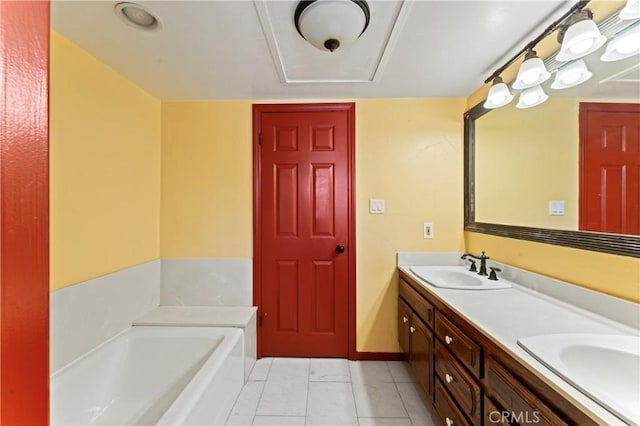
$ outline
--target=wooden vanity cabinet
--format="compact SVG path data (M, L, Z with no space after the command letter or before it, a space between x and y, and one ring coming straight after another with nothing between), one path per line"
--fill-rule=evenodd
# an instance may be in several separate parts
M551 388L534 373L474 325L462 317L440 298L415 282L411 276L401 271L399 283L398 322L400 343L421 386L430 397L428 407L440 421L442 425L507 425L530 424L555 426L572 425L578 426L597 425L596 421ZM411 334L411 324L421 324L415 330ZM425 380L429 382L432 390L428 393Z
M398 301L398 328L399 342L419 385L428 401L432 401L433 397L434 370L433 365L433 353L434 347L432 330L428 327L427 322L433 323L433 307L424 300L417 305L411 304L403 298L412 299L419 296L414 290L406 288L400 292L401 296ZM422 315L411 307L417 306ZM423 316L431 320L425 322Z

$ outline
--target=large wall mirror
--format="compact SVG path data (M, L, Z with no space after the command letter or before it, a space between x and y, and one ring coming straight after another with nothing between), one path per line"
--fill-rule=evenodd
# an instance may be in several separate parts
M637 229L640 222L640 143L619 138L638 138L640 127L639 115L631 115L631 128L624 134L615 134L619 126L609 118L604 119L609 144L636 144L631 153L637 159L635 169L628 167L624 172L626 179L632 179L636 189L628 192L629 185L619 179L620 169L602 169L609 174L606 186L589 189L580 176L586 176L587 170L581 155L590 110L640 111L640 60L638 55L614 62L601 62L599 53L583 58L593 77L585 83L565 90L555 90L550 87L554 76L542 85L549 98L546 102L533 108L516 109L517 100L502 108L487 110L480 104L465 113L465 230L628 256L640 257L640 237ZM587 196L591 196L592 204L605 197L605 191L609 198L616 193L635 205L635 217L625 219L636 224L625 229L616 218L605 230L586 224ZM546 62L549 68L560 65L551 59ZM617 212L618 216L628 214Z

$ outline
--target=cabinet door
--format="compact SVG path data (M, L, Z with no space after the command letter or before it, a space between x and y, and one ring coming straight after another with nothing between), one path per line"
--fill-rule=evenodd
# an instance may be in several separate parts
M398 340L403 353L408 360L410 357L410 333L411 311L407 304L403 300L399 298L398 301Z
M432 400L434 381L433 353L434 347L433 334L421 320L417 316L413 316L410 329L411 335L411 348L410 363L419 385L426 394L429 400Z

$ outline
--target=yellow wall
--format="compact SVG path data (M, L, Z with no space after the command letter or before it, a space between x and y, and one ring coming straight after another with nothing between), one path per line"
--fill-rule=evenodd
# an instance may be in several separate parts
M622 256L617 256L582 250L530 242L469 232L465 232L465 251L476 252L486 250L494 260L514 265L521 268L557 278L598 291L640 303L640 259ZM624 4L622 0L592 0L588 6L594 13L594 21L599 22ZM536 47L539 57L546 58L559 47L553 36L546 39ZM473 107L484 99L488 90L488 85L484 85L467 98L467 108ZM519 64L515 63L502 75L507 83L515 77ZM528 111L535 114L535 109Z
M57 289L159 257L160 169L160 102L60 35L53 33L51 39L50 100L50 238L51 290Z
M395 258L396 251L458 251L462 249L462 115L465 99L417 100L386 100L360 100L356 102L357 330L359 351L397 351L396 320L397 281ZM252 257L252 166L251 101L162 103L162 256L171 258ZM383 215L368 215L368 198L385 198L387 212ZM433 240L422 240L422 223L426 221L434 222L435 236Z
M163 258L251 258L253 254L252 227L252 107L249 101L209 102L162 103L162 142L161 253Z

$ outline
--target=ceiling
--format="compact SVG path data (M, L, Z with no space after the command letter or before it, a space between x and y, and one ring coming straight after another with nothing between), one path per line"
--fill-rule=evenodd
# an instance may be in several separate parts
M115 1L90 0L74 1L53 0L51 28L161 100L271 99L399 98L404 97L466 97L481 85L491 72L572 5L573 1L551 0L463 1L451 0L370 0L371 21L368 29L352 47L331 53L319 51L301 38L294 27L293 16L297 2L292 0L134 1L160 17L162 29L156 32L146 32L124 24L114 13Z

